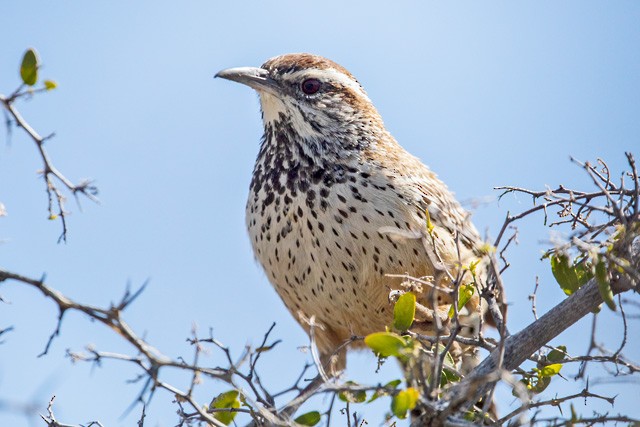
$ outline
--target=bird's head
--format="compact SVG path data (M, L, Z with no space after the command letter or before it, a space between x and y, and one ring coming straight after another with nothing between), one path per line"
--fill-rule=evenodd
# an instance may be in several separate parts
M323 140L326 145L327 140L338 142L353 141L355 136L371 135L384 129L380 116L362 87L352 74L343 67L332 61L319 56L303 53L282 55L269 59L260 67L243 67L227 69L219 72L215 76L244 84L256 90L260 96L265 129L274 128L279 123L284 123L304 139Z

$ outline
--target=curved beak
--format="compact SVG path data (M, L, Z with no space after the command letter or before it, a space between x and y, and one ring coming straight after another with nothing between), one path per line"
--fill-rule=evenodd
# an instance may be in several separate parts
M235 68L231 68L220 71L214 76L237 82L248 86L259 92L268 92L273 94L277 94L278 87L277 82L268 76L268 71L262 68L252 67L239 67Z

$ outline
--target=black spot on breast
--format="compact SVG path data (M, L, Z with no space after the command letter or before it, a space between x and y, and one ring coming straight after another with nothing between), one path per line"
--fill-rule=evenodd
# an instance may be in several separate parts
M311 179L314 184L318 184L323 178L325 170L318 168L313 171L311 175Z
M264 197L262 205L263 211L265 207L270 205L274 200L274 196L273 192L269 192L265 198Z
M314 203L313 199L311 199L307 198L305 201L306 204L309 209L313 210L314 208Z

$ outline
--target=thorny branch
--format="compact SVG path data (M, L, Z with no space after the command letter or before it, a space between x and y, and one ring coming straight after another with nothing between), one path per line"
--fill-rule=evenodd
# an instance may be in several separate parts
M40 415L41 419L46 423L48 427L75 427L77 426L62 423L58 422L56 418L53 411L53 404L56 396L53 396L50 400L47 407L47 415ZM101 427L105 427L98 421L91 421L86 427L96 426Z
M572 252L575 258L599 257L607 262L611 290L618 295L637 288L639 282L640 234L638 206L640 187L634 158L629 153L627 157L631 170L618 180L613 179L609 168L600 160L597 167L587 163L574 162L584 169L598 190L590 192L576 191L560 186L555 190L535 191L514 187L501 187L506 193L523 193L543 202L521 213L507 216L495 242L495 250L492 254L490 278L480 278L482 285L477 288L489 307L500 332L499 339L486 338L481 331L469 335L461 334L456 303L451 327L438 326L434 335L406 333L423 346L422 357L430 358L432 370L419 370L420 379L416 382L425 386L419 406L425 410L415 421L416 425L428 418L432 425L470 425L463 415L470 409L476 414L475 421L484 420L499 425L528 418L531 423L553 423L557 425L591 424L620 421L638 422L631 417L605 414L587 418L539 418L540 408L556 406L577 398L602 399L613 403L613 398L592 393L587 387L580 393L548 399L537 399L516 379L526 371L520 366L526 361L532 361L543 367L551 363L543 351L559 349L547 345L553 338L603 303L598 284L593 279L549 312L539 316L535 304L535 289L531 301L535 322L517 333L510 335L492 289L500 285L500 274L507 266L506 249L517 240L516 221L539 212L543 212L545 224L554 227L569 226L572 233L567 240L556 245L549 253ZM203 423L219 426L223 424L216 415L232 412L244 414L256 425L289 425L298 407L313 396L326 395L330 397L328 406L322 414L329 423L340 393L371 392L382 395L397 395L398 388L380 385L359 385L334 378L318 376L308 382L307 374L313 365L307 363L292 386L278 392L270 392L257 371L262 353L272 350L280 341L271 339L273 324L257 348L246 347L238 359L234 359L231 350L213 336L199 337L195 326L188 341L194 352L191 362L165 356L134 332L122 317L122 313L142 292L144 285L135 292L127 291L120 301L105 309L78 303L47 285L44 277L38 280L0 269L0 281L11 280L32 286L54 301L59 310L58 322L42 353L47 354L55 338L61 331L64 314L69 311L78 311L103 324L124 338L137 352L136 356L107 352L88 347L84 353L68 352L70 359L98 364L108 359L136 365L142 371L135 380L143 384L136 401L142 405L141 425L145 415L144 410L157 390L165 390L175 397L180 425ZM625 298L618 297L624 338L614 351L607 350L596 340L596 315L587 355L572 355L565 351L556 364L581 363L579 377L584 376L587 364L599 363L611 368L611 376L632 375L640 373L640 366L622 354L626 345L636 340L627 333L629 318L622 304L640 308L639 303L627 294ZM446 355L454 344L482 350L489 354L483 362L465 376L462 372L452 370L462 381L440 382ZM237 391L246 405L238 408L221 408L199 404L193 393L204 379L218 381ZM498 380L512 386L522 405L502 417L492 419L489 413L493 387ZM183 390L163 380L161 373L169 369L177 369L190 375L187 388ZM226 366L210 368L202 365L202 354L210 346L224 354ZM348 425L359 425L365 421L355 413L353 403L347 401L343 411ZM50 425L65 426L54 419L51 401L45 421ZM456 285L452 296L457 298L461 272L450 276ZM432 281L405 277L418 285L435 287ZM316 359L315 369L322 373L324 368ZM549 218L554 209L559 219L553 222ZM354 336L345 346L364 338ZM289 398L280 408L277 402ZM509 229L515 230L511 236L506 236Z
M509 420L526 411L533 408L549 406L558 407L563 403L567 401L579 398L594 398L606 401L613 406L615 398L607 397L592 393L586 388L579 393L567 396L534 402L528 402L510 413L506 415L495 423L499 425L503 424L509 421Z
M602 290L604 280L614 294L637 289L640 282L640 227L638 207L640 189L635 161L631 153L626 153L631 171L622 175L619 183L614 183L609 169L603 161L598 161L599 168L588 163L573 161L585 170L598 191L588 193L569 189L561 186L557 189L538 192L516 187L501 187L505 194L514 192L531 195L535 203L539 198L545 202L515 215L508 214L495 242L495 247L499 246L506 230L515 222L536 212L543 211L545 225L552 227L568 224L573 231L567 243L559 244L549 251L550 255L575 251L579 260L588 259L608 264L608 271L599 279L594 278L567 299L520 332L504 339L504 353L495 350L461 382L450 387L436 409L442 414L440 418L453 416L457 411L468 409L471 404L491 390L490 385L500 378L499 372L515 370L547 343L578 320L598 308L603 301ZM627 324L624 316L624 339L617 351L597 357L587 355L584 360L615 364L627 367L629 373L637 372L635 365L620 357L627 339ZM549 208L557 208L558 221L549 222ZM592 335L591 349L599 348ZM626 187L630 177L632 186Z
M83 180L76 185L55 167L45 147L45 143L52 138L54 134L43 137L27 122L13 104L19 99L30 97L36 91L24 89L24 85L22 85L8 97L0 93L0 103L9 114L6 123L9 131L12 124L23 129L35 144L42 161L43 166L41 172L46 188L48 204L49 219L60 218L63 230L57 242L66 242L67 234L67 212L65 208L66 198L57 183L62 184L76 199L79 204L78 195L82 195L97 203L98 188L89 180Z
M132 329L121 317L122 311L128 307L136 298L144 287L132 294L128 290L118 304L113 304L107 309L81 304L68 298L46 284L44 278L37 280L0 269L0 282L7 280L12 280L35 287L45 296L53 300L59 310L58 323L50 337L41 356L47 354L54 339L60 334L64 314L68 311L78 311L103 324L121 336L127 341L139 352L140 356L133 356L110 353L104 353L88 348L89 355L68 352L72 360L86 360L98 364L105 359L114 359L130 362L139 366L145 373L147 380L138 399L143 402L143 396L148 394L149 400L157 388L162 388L172 393L190 404L200 417L213 425L219 426L224 425L207 412L194 400L193 396L174 387L160 380L159 373L162 368L173 367L206 375L215 378L228 380L230 372L224 369L208 368L187 364L182 361L174 360L162 354L135 333Z
M316 386L311 394L302 384L311 365L305 365L294 385L282 391L271 394L262 384L257 367L262 354L273 349L281 340L270 341L270 336L276 324L270 327L259 346L254 349L247 347L239 359L234 361L230 349L213 336L210 329L208 338L198 338L195 326L192 330L192 337L187 340L194 350L193 364L181 358L173 359L163 354L134 332L122 316L123 311L141 294L147 283L133 293L127 289L121 300L106 309L78 303L65 296L45 283L45 278L38 280L0 269L0 282L11 280L32 286L54 302L59 310L58 322L41 355L47 354L55 337L60 334L64 315L67 311L78 311L103 324L121 336L133 346L138 354L133 355L100 351L88 346L84 352L67 351L68 357L74 362L82 361L100 365L107 360L126 362L138 366L143 372L130 382L143 382L142 388L134 402L142 404L144 409L159 388L165 390L175 397L180 407L181 423L205 422L217 426L226 425L214 417L219 412L246 413L260 425L266 423L272 425L289 425L292 413L280 412L276 406L276 398L293 393L294 397L285 407L292 406L297 408L317 393L330 393L336 395L344 391L375 391L386 394L394 394L396 390L379 385L366 387L348 385L338 382L323 385L322 389ZM195 400L194 391L202 376L225 383L233 389L239 391L243 399L251 408L222 408L206 407ZM228 366L211 368L199 364L200 356L208 343L224 353ZM161 371L170 368L192 373L189 389L183 390L161 379ZM67 426L55 420L52 409L53 398L49 406L49 417L42 417L51 426ZM184 410L185 403L190 407L191 413ZM248 371L243 371L243 366L248 366Z

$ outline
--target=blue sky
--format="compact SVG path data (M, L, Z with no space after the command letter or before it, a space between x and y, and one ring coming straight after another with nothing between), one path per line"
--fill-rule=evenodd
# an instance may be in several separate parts
M284 339L277 350L264 356L264 379L274 390L289 385L308 357L297 349L307 344L306 336L289 315L253 259L244 227L244 206L261 130L257 97L248 88L212 77L221 68L256 65L277 54L305 51L324 55L347 67L365 87L398 142L434 169L462 200L490 200L474 211L476 226L495 237L507 210L518 211L531 205L526 197L510 197L497 204L494 186L509 184L539 189L561 183L589 188L587 179L569 161L569 155L585 161L603 157L617 174L625 167L624 150L640 155L640 2L607 2L278 2L50 2L1 2L0 93L10 93L19 84L18 63L27 46L38 49L43 63L42 76L56 80L60 88L17 106L40 134L57 133L46 145L56 164L70 179L94 178L100 190L100 206L81 199L82 210L70 200L69 244L56 245L60 224L47 220L45 188L35 173L41 166L33 143L16 129L9 145L0 133L0 198L9 215L0 219L0 264L9 270L37 277L46 272L50 284L78 301L105 306L121 297L128 281L135 287L150 278L150 286L126 314L130 323L168 356L191 356L185 340L194 322L204 334L212 326L215 335L239 354L246 343L258 344L271 322L277 322L275 336ZM9 303L0 305L0 327L16 326L0 347L0 401L39 403L43 408L54 393L59 421L79 423L97 419L107 425L133 425L138 412L119 418L138 392L138 385L125 384L137 371L114 361L99 369L72 364L64 356L66 348L80 350L89 343L104 351L130 351L129 347L103 328L75 314L68 317L48 356L37 359L58 316L52 304L32 290L13 283L2 283L0 293ZM511 309L510 328L514 332L533 320L527 299L539 274L538 310L542 313L564 298L539 256L551 236L539 217L522 223L519 246L511 252L512 266L505 277ZM591 384L603 393L620 394L615 410L639 417L637 383L597 384L604 374L594 370ZM376 375L374 358L361 353L350 358L350 376L377 382L399 375L390 363ZM148 425L169 426L176 422L170 395L159 392L149 410ZM586 349L589 318L557 340L576 353ZM614 349L620 341L621 319L604 312L600 338ZM0 410L0 425L30 425L24 417ZM559 382L549 395L582 389L582 384ZM378 425L384 408L363 408L371 425ZM223 389L210 383L199 393L202 403ZM222 354L212 354L206 364L223 364ZM505 391L501 409L508 411L513 401ZM607 406L594 401L592 408L607 410ZM640 360L637 344L629 354Z

